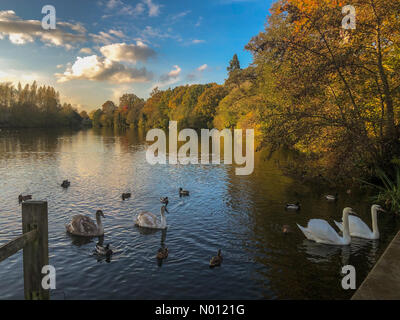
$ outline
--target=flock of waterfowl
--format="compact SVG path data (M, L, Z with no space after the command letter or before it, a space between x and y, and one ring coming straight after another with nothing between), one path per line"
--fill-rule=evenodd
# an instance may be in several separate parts
M340 235L327 221L320 219L310 219L306 228L296 224L307 239L318 243L330 245L350 245L352 237L362 238L372 240L380 238L377 219L378 212L386 212L381 206L375 204L371 206L372 230L358 217L352 208L346 207L343 211L342 222L333 221L343 235ZM83 215L75 215L65 227L67 232L73 235L85 237L100 237L104 235L104 230L101 218L105 217L101 210L97 210L96 215L96 223L90 217ZM169 201L168 197L161 197L160 219L154 214L150 212L142 212L137 215L135 219L135 225L142 228L153 229L166 229L167 227L165 212L169 213L167 207ZM109 245L104 246L100 242L96 244L95 252L99 255L109 258L113 252ZM211 267L220 266L223 259L219 248L217 256L211 258L209 265ZM168 247L163 247L158 250L156 257L159 261L168 258ZM284 210L290 210L299 211L301 208L301 203L287 203ZM18 198L20 203L32 199L32 195L24 195L20 194ZM335 201L339 198L337 193L334 195L326 195L325 199L329 201ZM179 196L189 196L189 191L179 188ZM291 230L289 225L283 225L282 232L287 235ZM124 202L131 197L131 193L123 193L121 197ZM64 188L68 188L71 184L68 180L64 180L61 185Z
M96 223L89 217L81 214L73 216L70 222L65 225L67 232L75 236L88 237L102 237L104 234L104 229L102 221L102 218L105 218L104 214L101 210L96 210ZM167 228L165 212L169 213L167 207L169 201L168 197L161 197L160 201L162 204L160 211L160 219L158 219L156 215L150 212L142 212L137 215L135 219L135 225L142 228L153 229L158 229L162 230ZM113 252L108 243L105 247L101 241L96 244L95 251L96 255L104 256L109 259L113 253ZM209 265L211 267L220 266L222 262L222 258L221 249L219 249L217 256L211 258ZM158 250L156 257L159 260L165 260L168 256L168 247L163 247ZM32 199L32 195L24 195L20 194L18 198L20 203ZM179 196L189 196L189 191L179 188ZM68 180L64 180L60 186L64 188L69 188L71 184ZM123 193L121 197L124 202L131 197L131 193Z
M366 223L359 218L352 208L346 207L343 211L342 222L333 221L335 224L342 233L341 236L327 221L320 219L313 219L309 220L307 227L303 227L297 224L298 227L307 239L319 243L330 245L350 245L352 237L374 240L379 239L380 236L377 219L378 212L386 212L380 205L375 204L371 206L372 231ZM301 209L301 203L297 202L293 204L286 204L285 209L297 211ZM335 201L339 198L337 193L334 195L326 195L325 199L329 201ZM285 225L282 230L284 234L290 233L290 226Z

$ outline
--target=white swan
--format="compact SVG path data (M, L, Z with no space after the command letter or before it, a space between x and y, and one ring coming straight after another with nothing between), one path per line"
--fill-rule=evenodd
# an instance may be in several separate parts
M102 211L98 210L96 213L96 220L97 224L90 218L86 216L82 215L74 215L71 221L66 227L67 232L75 235L92 237L104 235L104 230L101 219L104 215Z
M345 208L343 211L343 219L344 225L343 238L331 227L327 221L319 219L311 219L308 223L307 228L302 227L297 224L297 225L306 237L308 239L320 243L331 245L348 245L351 243L351 239L349 229L349 214L351 213L355 214L352 208Z
M371 230L366 223L365 223L358 217L350 215L349 218L349 223L350 235L353 237L363 238L365 239L374 240L379 239L380 235L378 227L378 223L377 218L378 211L385 212L385 210L379 205L374 204L371 208L372 226L372 232ZM343 232L343 226L341 222L334 221L338 228Z
M161 217L159 221L157 220L157 216L152 213L148 212L143 212L138 215L136 219L135 224L140 227L155 229L166 229L167 227L165 214L164 213L165 211L169 213L165 205L163 205L160 211Z

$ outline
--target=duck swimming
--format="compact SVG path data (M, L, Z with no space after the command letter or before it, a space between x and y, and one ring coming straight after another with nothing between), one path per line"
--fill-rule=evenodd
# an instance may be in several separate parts
M21 193L18 197L19 203L21 203L25 201L30 200L32 199L32 195L29 195L23 196Z
M283 225L282 230L282 231L285 235L291 233L291 229L289 225Z
M68 188L70 186L70 182L68 180L64 180L61 185L61 187L66 188Z
M179 195L182 196L189 196L189 192L190 191L184 190L181 188L179 188Z
M336 201L338 198L338 193L335 193L335 195L327 195L325 196L326 200L331 201Z
M296 204L289 204L291 203L286 204L285 209L288 210L296 210L296 211L300 210L301 206L299 202L294 203Z
M168 197L160 197L160 202L166 205L167 206L169 202Z
M158 260L162 260L167 258L168 256L168 249L166 246L165 248L161 248L159 249L156 257Z
M102 224L101 217L106 218L101 210L96 211L96 220L97 224L89 217L82 215L74 215L71 221L66 227L66 231L74 235L92 237L98 236L102 236L104 233L103 225Z
M131 197L131 193L123 193L122 195L122 199L123 201L130 198Z
M210 261L210 267L214 267L219 266L222 264L223 258L221 253L221 249L219 249L218 252L217 256L212 257Z
M113 254L113 252L110 248L110 245L108 244L104 247L100 242L96 244L96 246L95 250L98 255L109 257Z

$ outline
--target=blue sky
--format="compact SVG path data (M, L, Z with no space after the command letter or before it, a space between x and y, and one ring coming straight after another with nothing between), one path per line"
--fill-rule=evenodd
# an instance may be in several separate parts
M146 99L154 86L163 89L185 84L214 82L222 83L226 77L226 68L234 53L238 54L242 66L246 67L251 61L251 55L243 49L250 39L263 30L272 0L216 0L212 1L118 0L60 1L28 1L2 0L0 6L0 82L7 81L27 83L37 79L39 84L53 85L60 92L62 101L71 103L80 109L90 110L100 107L103 102L110 99L117 103L120 95L128 91ZM56 30L42 30L41 21L44 16L41 12L43 5L51 4L56 8L57 26Z

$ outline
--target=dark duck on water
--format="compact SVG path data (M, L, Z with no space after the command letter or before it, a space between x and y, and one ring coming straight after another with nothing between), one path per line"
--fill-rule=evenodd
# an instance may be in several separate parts
M70 182L68 180L64 180L61 185L61 187L66 188L68 188L70 186Z

